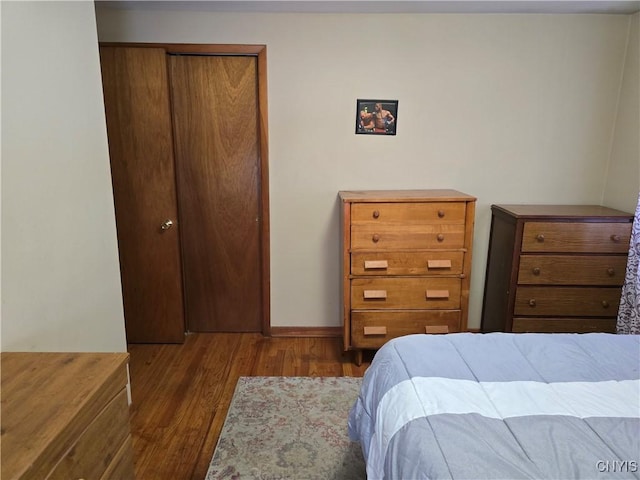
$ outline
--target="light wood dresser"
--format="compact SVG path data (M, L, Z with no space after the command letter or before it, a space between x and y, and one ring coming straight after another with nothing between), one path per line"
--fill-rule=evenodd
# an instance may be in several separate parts
M344 349L355 351L355 363L361 365L363 349L377 349L392 338L410 334L441 333L465 331L467 326L469 282L476 198L454 190L384 190L380 191L339 191L339 197L342 202L342 270Z
M493 205L481 327L482 332L502 331L507 332L615 332L616 320L621 293L621 287L624 282L633 215L606 207L587 205Z
M128 353L13 353L3 352L1 356L1 479L6 480L55 480L96 479L129 480L134 478L133 461L129 420L129 408L126 389Z

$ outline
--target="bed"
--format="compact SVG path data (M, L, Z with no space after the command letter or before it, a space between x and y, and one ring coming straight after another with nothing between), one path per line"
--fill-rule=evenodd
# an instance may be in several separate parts
M369 479L554 479L640 478L640 337L636 335L593 334L559 334L459 333L444 335L411 335L394 339L379 349L364 376L360 393L349 414L348 427L350 439L361 443Z

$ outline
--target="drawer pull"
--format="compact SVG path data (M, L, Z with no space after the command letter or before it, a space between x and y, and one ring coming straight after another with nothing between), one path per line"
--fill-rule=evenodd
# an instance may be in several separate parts
M528 303L530 307L535 307L536 305L536 300L534 299L530 299Z
M364 330L364 334L365 336L372 335L386 335L387 331L386 326L366 326L362 329Z
M444 218L445 214L444 210L438 210L437 214L439 218Z
M617 243L620 242L622 236L614 234L610 237L612 241Z
M540 273L541 271L539 267L534 267L532 270L533 274L537 276L541 274Z
M387 298L387 294L386 290L364 290L364 299L385 299Z
M447 290L426 290L426 298L429 299L436 299L449 298L449 291Z
M601 303L603 308L608 309L610 305L608 301L604 300Z
M615 271L614 268L608 268L607 270L607 274L612 277L615 275Z
M452 264L451 260L428 260L427 263L427 268L430 269L444 269L451 268Z
M379 218L380 214L381 213L377 210L374 210L372 213L373 218L375 219Z
M372 241L375 243L376 243L380 240L380 236L378 234L374 234L372 237Z
M364 262L364 266L365 270L370 269L384 269L388 268L388 261L386 260L365 260Z
M538 234L536 237L537 241L542 243L543 241L544 243L545 238L544 234Z
M443 237L445 236L441 233L437 235L437 241L439 242L443 242L445 237Z
M448 325L436 325L434 326L425 326L425 334L445 334L449 333L449 330Z

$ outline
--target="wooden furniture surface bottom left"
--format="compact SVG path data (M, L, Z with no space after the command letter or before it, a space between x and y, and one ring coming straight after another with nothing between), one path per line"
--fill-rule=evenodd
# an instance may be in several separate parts
M102 479L125 480L134 479L133 454L130 431L128 398L126 388L128 381L127 371L128 353L52 353L2 352L1 357L1 478L5 480Z

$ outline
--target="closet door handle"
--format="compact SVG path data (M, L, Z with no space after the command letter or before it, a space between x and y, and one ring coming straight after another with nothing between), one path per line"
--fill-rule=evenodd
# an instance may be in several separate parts
M173 225L173 221L170 219L166 219L160 226L161 230L164 231L169 230Z

